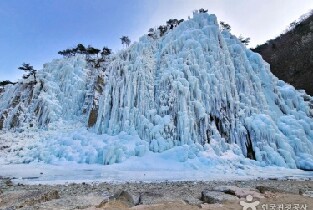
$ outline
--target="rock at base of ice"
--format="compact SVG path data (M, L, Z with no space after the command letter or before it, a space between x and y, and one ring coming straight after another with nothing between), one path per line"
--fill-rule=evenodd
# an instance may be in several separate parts
M215 191L223 192L232 195L237 196L239 198L244 198L249 195L253 196L254 198L258 198L260 199L265 197L259 193L256 189L246 188L240 188L236 186L219 186L214 188Z
M205 202L206 203L212 204L217 203L223 203L229 201L235 201L240 200L237 197L232 195L226 194L223 192L207 190L203 190L202 193L201 200Z

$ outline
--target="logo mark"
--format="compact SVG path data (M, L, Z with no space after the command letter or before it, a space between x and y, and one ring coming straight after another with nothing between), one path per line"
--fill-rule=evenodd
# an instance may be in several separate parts
M253 201L253 196L249 195L246 196L246 201L240 201L240 205L243 206L243 210L256 210L256 207L261 203L258 201L251 202Z

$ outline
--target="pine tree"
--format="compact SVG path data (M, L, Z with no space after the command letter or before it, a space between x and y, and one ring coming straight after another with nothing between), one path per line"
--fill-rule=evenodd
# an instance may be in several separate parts
M22 70L28 73L28 74L22 77L25 79L27 78L31 75L35 76L34 77L34 81L36 84L36 74L37 70L34 69L32 65L31 67L31 65L27 63L23 63L21 67L18 67L19 70Z
M68 57L75 56L77 52L77 49L75 48L73 49L68 49L61 51L58 52L58 54L65 56L63 57Z
M167 26L162 25L158 27L159 31L160 31L160 35L161 37L165 34L167 30Z
M87 49L86 48L87 54L91 55L95 55L95 53L98 57L98 53L102 50L100 50L96 48L93 48L90 44Z
M5 81L0 81L0 86L4 87L5 86L10 84L14 84L12 85L17 84L8 80L3 80Z
M238 39L245 45L249 45L250 41L250 40L249 36L248 38L244 38L241 34Z
M208 11L209 10L204 10L202 7L200 10L199 8L199 13L207 13Z
M124 46L129 47L130 43L131 43L131 41L128 36L123 36L120 38L123 45L123 46L126 45Z
M229 30L231 30L231 26L228 24L222 21L220 23L222 31L223 30L231 31Z
M103 46L103 49L101 53L102 57L104 57L111 54L112 52L113 51L109 48L105 46L104 48Z
M84 45L82 44L78 44L76 50L77 48L77 53L82 54L86 54L87 51Z

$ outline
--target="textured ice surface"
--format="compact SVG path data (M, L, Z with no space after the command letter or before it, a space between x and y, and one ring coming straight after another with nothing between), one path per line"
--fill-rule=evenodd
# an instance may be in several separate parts
M19 131L34 127L45 128L52 122L59 120L79 120L82 113L82 108L87 90L88 78L89 80L88 73L90 70L85 69L86 65L86 61L80 56L72 58L55 60L48 64L44 64L44 70L38 71L36 84L31 83L32 79L31 77L25 80L20 80L17 85L6 87L4 93L0 95L0 117L3 121L3 125L4 129L15 129Z
M112 56L106 65L102 92L95 94L93 87L94 78L99 74L98 70L89 68L81 56L68 59L55 60L40 71L38 77L42 82L31 88L25 83L7 87L0 97L0 118L2 114L4 129L15 129L21 132L31 124L37 132L45 132L41 129L59 130L46 136L41 136L15 158L8 158L9 162L20 162L43 161L49 163L57 161L74 161L80 163L94 163L107 164L118 163L133 156L144 156L149 150L158 153L163 153L168 150L173 152L168 158L183 162L195 158L200 160L205 165L229 162L235 164L249 164L253 161L244 158L256 159L255 164L262 166L273 165L292 168L313 169L313 115L308 103L303 97L304 93L276 78L270 71L269 65L257 54L249 50L235 37L227 31L221 31L214 15L195 13L193 18L184 22L163 36L156 39L144 35L138 42ZM88 130L84 128L87 123L87 115L83 115L83 109L90 106L96 95L97 117L95 125ZM68 131L65 124L83 122L83 127Z

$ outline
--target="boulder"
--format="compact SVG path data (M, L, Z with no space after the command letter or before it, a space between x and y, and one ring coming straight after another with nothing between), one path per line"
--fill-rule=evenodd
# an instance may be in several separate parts
M235 201L239 199L235 196L219 191L203 190L202 193L201 200L205 202L206 203L212 204L217 203L223 203L227 201Z
M166 197L162 194L154 192L145 192L141 194L140 199L140 204L145 205L149 205L161 203L167 201L171 201L174 199L170 199Z
M303 195L302 193L303 196L312 197L313 199L313 191L304 191Z
M219 186L214 188L215 191L224 192L224 193L236 196L240 198L243 198L249 195L253 196L255 198L265 198L256 190L258 189L246 188L242 188L235 186Z
M281 192L283 191L276 188L268 186L258 185L260 186L256 186L256 189L260 191L259 192L263 194L267 191L272 192Z
M117 198L118 200L123 201L127 203L129 207L133 207L134 206L139 205L140 199L140 194L136 192L126 191L122 191Z

